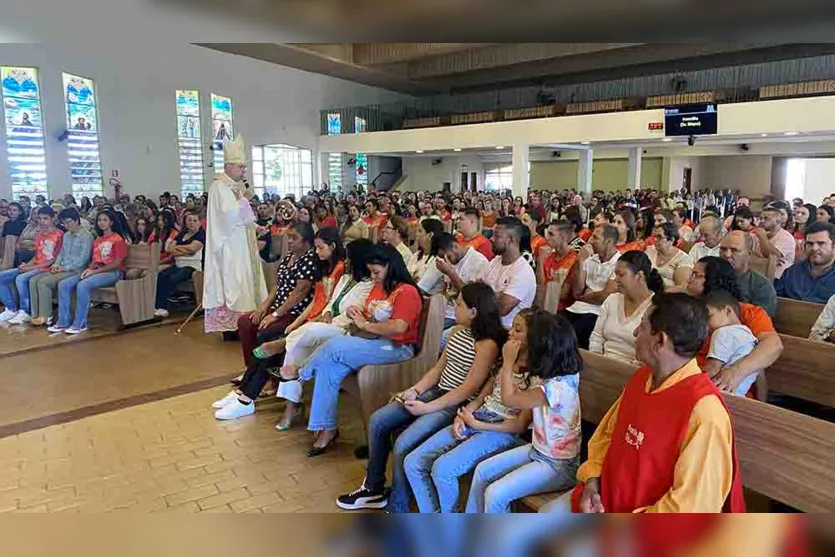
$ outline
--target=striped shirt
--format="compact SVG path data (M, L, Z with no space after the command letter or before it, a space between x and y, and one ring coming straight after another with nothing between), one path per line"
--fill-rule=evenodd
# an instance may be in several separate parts
M447 392L460 386L465 380L474 361L475 355L475 339L471 330L465 327L458 327L450 337L445 349L446 363L439 380L439 387Z

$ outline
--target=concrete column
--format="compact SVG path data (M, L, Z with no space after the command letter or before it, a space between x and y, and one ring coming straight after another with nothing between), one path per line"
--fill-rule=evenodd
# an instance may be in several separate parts
M520 196L526 201L529 187L529 145L525 144L518 144L513 146L512 151L513 185L513 197Z
M633 190L637 189L641 187L641 173L642 157L643 151L641 147L638 147L630 149L628 161L628 172L627 183L628 189Z
M592 189L593 157L593 150L591 149L579 151L579 158L577 182L577 192L591 193Z

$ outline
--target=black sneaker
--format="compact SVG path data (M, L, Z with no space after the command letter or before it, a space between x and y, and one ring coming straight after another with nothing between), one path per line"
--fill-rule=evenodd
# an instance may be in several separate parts
M373 491L366 488L364 483L360 488L350 493L337 498L336 503L339 508L346 510L373 509L382 509L386 507L388 502L385 490Z

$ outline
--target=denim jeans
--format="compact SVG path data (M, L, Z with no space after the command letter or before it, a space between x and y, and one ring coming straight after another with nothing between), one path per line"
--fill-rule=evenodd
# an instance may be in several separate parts
M578 465L578 458L562 460L549 458L539 453L530 443L502 453L483 461L476 467L466 508L467 513L508 513L511 502L526 496L541 493L568 489L576 485L576 472Z
M29 284L29 280L44 271L38 269L22 272L16 268L0 272L0 299L8 311L16 311L22 310L31 315ZM12 289L13 283L18 293L19 303L17 300Z
M405 458L405 471L420 512L455 512L459 497L459 477L470 472L482 460L520 444L518 436L512 433L489 431L478 431L463 441L456 440L452 425L433 435Z
M382 490L385 485L386 466L389 454L393 450L392 475L392 490L388 502L388 512L408 513L410 492L404 469L404 459L408 454L431 436L453 422L458 406L446 408L439 411L416 417L409 413L401 403L393 402L373 413L369 421L369 457L365 485L372 490ZM417 398L425 403L442 397L447 392L436 385L423 393ZM392 436L403 427L407 428L396 437L392 448Z
M122 271L117 270L93 275L82 280L80 274L69 277L63 280L58 284L59 316L57 326L66 328L72 326L76 328L83 328L87 326L87 319L89 311L90 300L92 292L98 289L115 285L123 276ZM72 292L75 288L76 292L76 308L74 320L70 323L72 316L71 302Z
M315 379L308 429L312 431L332 430L337 429L337 408L340 386L346 377L365 365L397 363L412 358L415 352L411 345L398 345L386 338L366 339L349 336L340 336L331 339L320 347L299 371L299 380L306 381Z
M168 302L168 298L172 296L178 284L189 280L195 271L192 267L180 267L172 266L161 271L158 276L155 308L167 310L169 306Z

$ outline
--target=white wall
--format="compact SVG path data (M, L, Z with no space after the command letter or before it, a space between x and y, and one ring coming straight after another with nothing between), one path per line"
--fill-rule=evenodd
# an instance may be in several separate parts
M829 197L835 190L835 158L819 158L815 159L802 159L805 164L805 177L802 198L806 201L816 205L820 205L824 197Z
M682 189L684 182L684 173L687 168L691 169L691 190L695 191L704 187L703 183L704 173L703 166L708 157L688 156L677 156L673 157L665 157L662 173L662 184L661 188L665 191L672 191Z
M196 89L200 90L206 163L213 159L208 147L211 138L206 133L210 117L209 99L212 92L233 98L235 127L248 144L286 143L316 150L320 130L319 110L327 107L390 102L407 97L378 89L251 59L217 52L190 45L162 43L149 39L140 44L109 43L96 46L45 44L0 44L0 65L39 67L47 147L48 176L51 196L58 196L70 190L66 146L53 138L66 129L61 78L62 71L93 78L96 82L101 133L101 156L106 177L117 168L127 193L155 193L180 190L174 99L175 89ZM9 197L11 188L7 178L4 129L0 131L0 197ZM207 180L215 170L206 168Z
M478 172L478 189L484 189L484 163L480 156L470 156L449 156L439 157L417 156L403 157L403 171L408 177L399 189L405 191L440 191L444 182L450 182L453 193L460 190L460 174L465 170L461 167L465 164L467 173ZM442 158L441 164L433 165L431 161Z
M745 195L755 198L759 198L771 192L772 156L753 156L741 155L739 156L727 156L705 157L702 162L702 186L717 189L729 188L735 190L739 190Z

